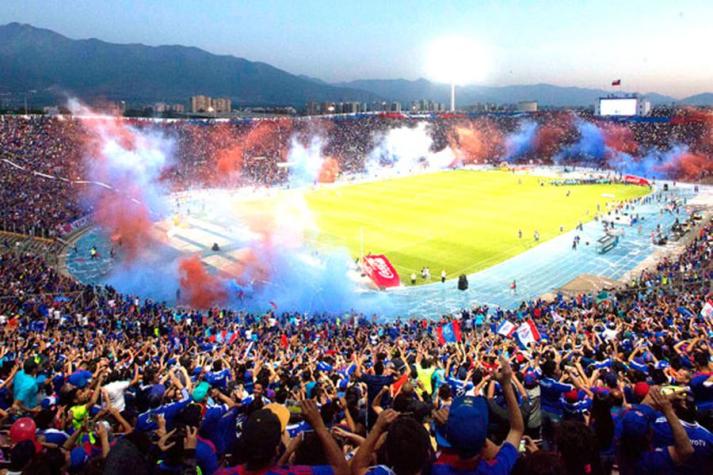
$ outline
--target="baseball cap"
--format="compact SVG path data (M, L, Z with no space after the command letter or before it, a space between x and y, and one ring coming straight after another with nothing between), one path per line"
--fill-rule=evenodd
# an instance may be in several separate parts
M530 389L537 385L538 383L537 375L533 372L529 372L525 374L524 379L524 386L529 389Z
M207 397L208 393L211 388L210 384L204 381L202 381L195 387L192 393L192 397L195 402L201 402Z
M645 410L643 405L638 405L625 413L622 422L622 436L625 437L642 438L646 436L651 426L651 421L653 420L647 410Z
M488 417L488 409L486 401L483 397L464 396L455 399L451 405L446 426L436 430L436 438L439 445L443 447L455 449L461 458L470 458L477 454L482 448L487 437Z
M290 413L286 406L282 404L276 403L271 403L263 407L276 415L280 423L281 428L281 432L285 431L290 418Z
M564 394L564 397L568 403L574 403L578 401L580 396L579 394L579 390L575 389L574 389L570 391L569 391Z
M634 384L633 390L634 394L641 400L649 393L649 385L645 382L638 382Z

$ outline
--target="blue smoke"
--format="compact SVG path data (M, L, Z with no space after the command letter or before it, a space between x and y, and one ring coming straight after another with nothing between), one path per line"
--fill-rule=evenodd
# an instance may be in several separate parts
M529 121L523 121L516 131L508 135L505 140L506 150L506 155L505 159L508 161L513 161L531 152L534 148L537 135L538 126L535 122Z
M268 309L269 302L274 302L280 311L298 311L311 313L329 313L333 314L354 311L361 313L382 313L389 308L390 302L386 294L367 295L358 291L356 285L349 277L352 260L345 248L318 252L309 245L297 251L281 252L272 256L270 264L272 268L270 282L247 289L231 283L231 306L258 311ZM241 290L244 298L238 298Z
M678 144L665 151L655 149L650 151L644 156L639 158L623 153L616 154L610 162L611 167L623 174L628 174L640 176L652 179L665 179L669 178L668 171L676 167L668 167L677 161L678 157L687 152L688 152L688 147L684 145Z
M576 127L580 135L580 139L575 143L564 148L555 158L555 163L560 163L566 161L575 161L602 162L606 159L608 150L603 133L595 124L581 120L577 120Z
M180 254L174 249L162 245L155 247L148 252L144 253L140 259L130 263L120 263L106 279L105 283L124 293L152 299L161 302L174 303L176 298L176 291L180 286L178 272L178 261Z
M291 187L296 187L309 186L315 184L318 180L319 176L324 160L322 153L323 143L320 137L316 136L312 138L308 147L303 146L294 136L293 138L288 156L289 172L289 183Z

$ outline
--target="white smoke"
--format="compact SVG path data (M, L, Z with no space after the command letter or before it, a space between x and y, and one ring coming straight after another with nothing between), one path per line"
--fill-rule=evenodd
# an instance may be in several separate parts
M398 174L406 174L416 170L431 169L435 170L447 168L455 161L455 155L449 147L439 152L432 151L433 141L428 131L426 122L420 122L414 127L405 126L390 130L377 137L377 143L367 157L366 166L368 175L377 175L386 170L390 170Z

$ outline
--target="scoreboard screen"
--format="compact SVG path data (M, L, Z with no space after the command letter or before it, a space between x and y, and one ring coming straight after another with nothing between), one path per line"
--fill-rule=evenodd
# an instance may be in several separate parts
M637 98L602 98L600 101L600 116L633 116L637 115Z

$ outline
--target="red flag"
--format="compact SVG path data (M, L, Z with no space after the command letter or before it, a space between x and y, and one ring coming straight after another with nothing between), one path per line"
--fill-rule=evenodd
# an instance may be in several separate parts
M273 301L269 301L269 303L273 309L274 310L276 311L278 308L277 304Z
M617 79L617 80L612 81L611 85L614 86L620 86L621 84L621 79Z
M441 345L445 345L447 343L451 343L460 342L462 338L460 326L458 321L452 321L452 322L441 325L436 328L436 332L438 340Z
M282 333L281 337L281 341L280 343L281 347L286 349L288 346L288 339L286 335Z

